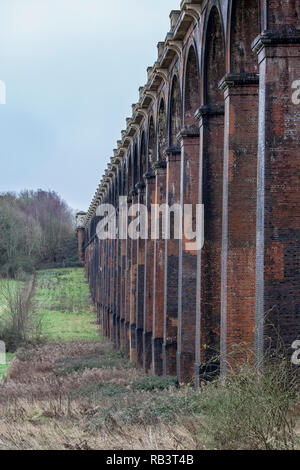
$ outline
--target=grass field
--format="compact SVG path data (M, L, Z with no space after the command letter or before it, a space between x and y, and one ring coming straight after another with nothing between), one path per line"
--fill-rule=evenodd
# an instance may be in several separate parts
M95 340L100 338L95 323L95 313L91 306L88 284L86 282L83 268L74 268L72 269L63 269L40 271L38 273L35 291L35 298L37 309L41 323L42 331L42 337L47 341L62 341L64 342L76 340Z
M85 278L84 270L80 268L66 269L58 269L39 271L37 277L35 288L34 306L41 324L41 334L42 340L46 342L57 341L67 342L77 340L95 340L99 339L99 332L96 325L95 313L91 306L89 291L88 285ZM5 299L5 293L8 287L11 289L17 288L21 283L18 281L0 279L0 322L5 320L5 318L8 314ZM6 353L6 364L0 364L0 381L4 378L11 363L14 355L10 353Z

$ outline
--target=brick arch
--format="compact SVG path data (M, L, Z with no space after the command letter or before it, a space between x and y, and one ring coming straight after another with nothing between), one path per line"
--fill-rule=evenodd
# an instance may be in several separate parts
M146 173L147 169L147 151L146 134L145 130L143 130L141 135L140 154L140 159L139 178L141 182L143 179L143 175Z
M169 127L169 147L177 147L178 143L177 140L177 136L180 131L182 127L182 97L181 93L180 80L178 74L174 72L171 82L171 88L169 102L169 117L168 121Z
M121 170L121 179L122 177L121 184L121 195L126 195L127 191L126 192L127 170L126 159L124 158L122 163Z
M223 105L224 97L218 86L219 82L225 74L225 49L224 30L222 18L217 2L213 2L210 10L207 16L206 23L204 30L204 54L203 67L204 89L204 105Z
M147 168L148 172L150 170L152 166L156 159L157 152L156 145L156 131L155 122L153 114L152 113L149 120L148 135L148 151Z
M133 159L132 163L133 167L133 179L132 190L135 191L135 187L136 185L139 181L139 165L140 167L139 161L138 142L136 141L133 146Z
M284 33L289 33L296 30L300 31L300 6L298 0L293 0L279 1L275 2L270 0L261 0L262 6L261 18L262 30L267 30L280 31Z
M198 109L200 105L200 81L199 64L196 46L194 44L190 44L186 57L184 79L184 91L183 106L184 126L194 126L196 122L195 114Z
M127 193L129 196L132 190L133 180L133 164L132 153L131 149L128 153L127 160Z
M164 153L167 147L167 116L166 105L164 97L161 97L161 98L159 102L158 114L157 123L157 160L161 160L164 159Z
M252 51L251 45L254 40L260 33L260 15L259 0L231 0L230 5L228 19L228 32L229 38L228 42L229 48L229 59L228 68L230 73L253 73L258 71L258 67L257 54Z

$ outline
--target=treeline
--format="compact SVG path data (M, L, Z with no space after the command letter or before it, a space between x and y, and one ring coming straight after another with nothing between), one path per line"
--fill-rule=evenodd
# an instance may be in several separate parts
M19 271L31 272L36 268L42 267L68 266L78 264L76 237L74 227L74 216L71 210L63 200L55 192L42 190L32 191L25 190L19 194L11 193L0 193L0 275L15 277Z

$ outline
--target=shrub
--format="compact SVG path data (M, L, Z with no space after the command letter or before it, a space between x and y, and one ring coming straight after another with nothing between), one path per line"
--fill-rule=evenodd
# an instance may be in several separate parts
M94 384L74 390L70 395L70 399L97 400L101 399L103 397L116 397L124 393L128 392L128 390L125 386L112 383L103 384L102 382L98 384Z
M220 379L204 387L200 399L202 406L201 428L205 427L208 435L213 437L213 445L220 449L285 450L294 448L294 432L295 424L292 412L297 394L297 383L288 363L284 358L275 362L266 361L263 372L258 371L249 365L244 365L235 370L230 372L224 381Z
M34 285L34 275L26 283L14 283L7 281L1 284L0 296L6 310L4 316L1 320L0 329L0 339L5 342L7 352L15 352L18 347L40 342L41 326L32 301L32 297Z
M156 425L162 422L167 423L179 419L184 419L190 416L194 416L201 411L201 403L199 399L199 394L192 390L177 391L171 389L168 391L160 392L132 392L127 394L124 398L120 397L110 407L97 410L88 414L88 426L93 430L97 430L105 427L111 429L119 427L139 425L143 426Z
M163 390L167 389L171 387L178 387L179 385L177 379L174 377L166 377L152 376L148 376L136 382L133 386L134 390L146 391Z

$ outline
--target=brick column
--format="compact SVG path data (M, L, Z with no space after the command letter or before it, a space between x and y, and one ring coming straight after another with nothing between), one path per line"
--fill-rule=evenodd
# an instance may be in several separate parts
M106 241L105 239L106 247L106 260L107 264L106 279L106 296L105 300L106 304L106 335L109 339L110 337L110 316L111 310L110 310L111 288L111 253L110 255L111 242L108 238ZM110 202L109 196L108 194L107 200L107 204L111 203Z
M300 141L299 115L300 111L299 94L293 88L295 81L300 80L300 32L292 29L288 32L265 32L254 41L253 48L258 54L260 78L259 93L259 135L258 180L257 247L256 282L256 363L261 366L267 338L272 338L274 347L276 340L276 331L267 325L273 324L285 342L286 346L290 346L300 333L300 314L299 310L300 300L299 278L300 242L300 219L299 215L300 197L299 185L300 165L299 153ZM269 17L276 17L275 4L273 12L269 12Z
M137 241L137 262L136 285L136 328L135 332L136 338L136 350L137 366L141 368L143 367L143 322L144 306L144 302L145 294L144 296L145 258L145 240L140 237ZM145 204L145 185L143 182L139 182L136 187L138 191L138 206Z
M108 336L112 342L113 340L113 301L114 291L113 274L114 276L113 268L114 264L113 249L114 240L108 238L108 264L109 268L108 275L108 295L107 299L108 311ZM112 183L111 185L109 195L108 203L111 204L113 203L112 196Z
M110 337L111 341L115 344L115 330L116 318L115 299L116 287L115 282L116 278L115 274L116 252L115 253L116 242L113 238L110 242L111 246L110 250L111 264L111 272L110 277L111 275L110 283L111 287L110 294L110 313L111 311L110 320ZM113 200L111 203L113 204Z
M137 276L137 240L130 239L131 251L131 258L130 281L130 359L132 363L136 364L136 298ZM138 194L135 190L132 194L132 205L137 205L138 201Z
M101 262L101 244L99 240L97 238L97 245L95 265L96 285L96 301L97 317L99 324L100 322L100 301L101 289L100 285L101 281L101 274L100 270Z
M104 330L103 332L105 336L109 336L109 330L108 326L109 322L109 311L108 307L109 289L109 251L108 240L103 240L104 246L104 257L105 261L104 272L104 288L103 297L104 309L103 307L104 315ZM107 199L106 198L105 203L107 203Z
M84 212L80 212L76 214L76 225L77 229L78 249L78 256L79 260L83 263L85 262L85 254L84 250L85 236L85 223L86 213Z
M220 83L220 88L224 90L225 98L225 136L224 159L223 192L223 225L222 248L221 311L221 373L225 374L227 365L247 358L250 351L254 349L255 315L255 268L256 246L256 192L257 182L258 108L258 90L259 78L258 74L227 74ZM243 351L239 348L234 349L234 345L242 345Z
M148 212L148 229L149 235L147 240L145 240L145 266L144 289L144 307L143 330L143 368L147 373L151 367L152 355L152 340L153 318L153 297L154 293L153 288L153 271L154 249L154 240L151 239L151 206L155 201L155 174L150 170L145 176L146 180L146 204Z
M100 297L99 301L100 317L100 322L102 330L102 334L104 334L104 304L103 300L104 292L104 242L100 240L101 263L100 268Z
M197 251L190 251L187 246L191 241L184 238L184 223L183 226L183 236L179 243L179 268L178 301L178 336L177 359L177 374L179 382L188 382L192 380L194 373L195 354L196 300L197 262ZM194 127L187 127L181 131L179 136L181 148L181 167L180 190L180 201L183 213L184 215L184 204L193 204L193 215L195 218L196 212L196 205L198 201L199 169L199 130Z
M112 240L112 246L113 268L113 288L112 311L112 317L113 331L112 338L116 349L118 347L117 332L117 327L118 321L117 323L118 310L117 306L118 300L118 284L117 286L118 278L118 241L116 236L116 239ZM116 199L114 194L113 205L116 210Z
M158 216L155 221L159 234L159 238L154 241L153 292L153 319L152 342L152 369L155 375L162 375L163 371L163 354L164 320L164 272L165 250L165 241L162 237L160 220L160 216ZM155 162L154 166L156 178L155 195L155 204L159 205L159 206L166 203L166 160Z
M163 354L163 369L164 375L176 375L177 332L178 328L178 287L179 265L179 240L174 238L171 232L171 238L165 240L165 263L164 286L164 331ZM170 207L176 204L180 205L180 186L179 184L181 172L181 148L170 148L167 152L167 165L166 188L166 204Z
M125 328L126 306L126 240L121 239L120 242L120 283L121 287L120 304L120 346L123 351L125 351Z
M126 306L125 317L125 325L124 323L125 331L125 353L130 359L131 332L130 329L131 309L130 311L131 305L131 276L132 254L132 243L131 239L127 235L126 244L126 257L125 280L125 302ZM132 198L130 195L128 198L128 210L130 209L132 202Z
M122 299L121 296L121 271L120 266L121 268L120 251L120 245L119 230L117 234L116 245L116 293L115 297L116 311L116 348L120 350L120 312ZM118 199L119 195L119 194L115 195L117 200L116 205L117 228L119 225L119 203Z
M205 364L220 355L220 329L221 307L221 259L222 237L223 189L223 164L224 142L224 108L213 106L201 106L197 116L200 121L200 173L199 202L204 205L205 227L204 248L198 253L197 270L197 298L195 375L196 385L199 381L199 376L213 373L218 367L218 363L213 363L208 366Z

